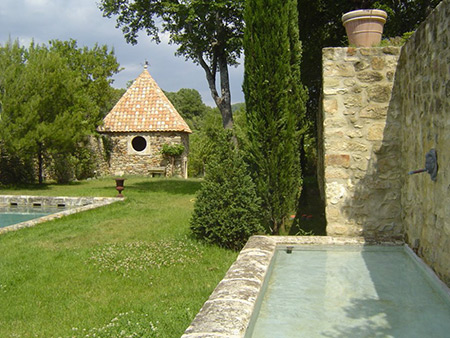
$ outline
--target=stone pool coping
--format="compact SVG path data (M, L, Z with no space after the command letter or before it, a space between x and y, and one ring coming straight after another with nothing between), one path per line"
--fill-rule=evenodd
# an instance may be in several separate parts
M70 209L63 210L46 216L8 226L0 229L0 235L7 232L18 230L23 228L35 226L37 224L60 218L72 214L92 209L119 201L123 201L123 198L93 197L80 197L50 196L10 195L0 195L0 207L5 207L13 205L22 206L32 206L37 204L41 206L63 207L70 207Z
M312 245L362 245L367 244L404 245L403 241L382 242L370 241L360 237L350 237L308 236L301 237L293 236L253 236L249 240L223 278L184 333L182 338L216 338L220 337L233 338L243 338L250 322L251 317L256 305L258 296L262 287L272 259L278 246Z

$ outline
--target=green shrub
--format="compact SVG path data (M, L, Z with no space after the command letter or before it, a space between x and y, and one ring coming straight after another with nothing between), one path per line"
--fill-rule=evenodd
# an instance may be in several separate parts
M5 185L23 183L29 183L34 182L34 176L35 178L33 160L27 157L21 156L12 152L6 150L2 145L0 140L0 185Z
M172 145L168 144L164 144L162 147L161 153L164 155L172 157L179 156L182 154L185 148L182 144L174 144Z
M233 149L229 140L225 135L221 135L219 151L207 167L205 180L198 194L191 220L191 229L196 237L209 243L213 243L226 248L237 250L242 248L250 236L262 232L263 228L259 223L260 201L256 195L255 186L239 153Z
M73 161L71 155L55 154L53 156L53 160L50 167L51 176L55 179L57 183L61 184L65 184L71 182L75 176L74 169Z

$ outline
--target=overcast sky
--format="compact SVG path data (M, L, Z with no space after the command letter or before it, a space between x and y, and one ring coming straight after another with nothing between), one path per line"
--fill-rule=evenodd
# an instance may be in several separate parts
M134 80L142 71L146 59L150 63L149 72L162 89L168 91L177 91L182 88L193 88L199 91L205 103L211 106L215 106L209 91L203 69L189 61L185 61L183 57L176 57L174 54L176 47L164 41L159 44L150 41L149 37L142 33L136 45L127 44L120 29L115 28L116 22L114 18L104 18L97 5L98 0L0 0L0 44L4 45L10 37L13 41L18 39L21 45L28 47L32 39L37 43L46 44L53 39L66 40L75 39L79 47L86 46L91 48L97 43L114 49L118 61L124 69L114 77L114 87L125 88L128 81ZM243 66L236 67L230 67L230 74L232 103L244 102L242 91Z

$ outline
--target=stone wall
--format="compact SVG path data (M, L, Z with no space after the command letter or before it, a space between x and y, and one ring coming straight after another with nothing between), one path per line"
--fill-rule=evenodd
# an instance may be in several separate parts
M323 146L322 153L324 166L322 180L326 204L327 234L333 236L364 236L368 238L397 238L402 237L400 198L399 146L398 142L399 124L398 108L391 100L391 93L400 49L396 47L378 48L327 48L323 50L323 95L321 120L323 125L321 138Z
M450 285L450 174L448 170L450 165L450 1L445 0L437 7L403 48L399 60L393 95L398 98L401 112L401 150L403 183L401 193L403 226L408 244L439 274L443 281ZM425 154L433 147L437 153L439 169L436 182L432 181L427 173L408 176L406 172L425 167Z
M319 176L326 206L327 235L361 235L367 238L403 238L436 272L446 284L450 286L450 175L446 169L450 167L450 50L450 0L443 0L401 49L392 47L364 48L328 48L323 50L323 98L319 121L323 126L319 128L322 160ZM409 171L425 167L425 154L433 147L437 153L439 169L436 181L432 181L427 173L408 175Z
M152 175L155 169L164 167L166 176L172 176L172 168L171 159L164 157L161 153L161 149L164 144L183 144L185 148L184 153L180 156L176 158L173 173L176 176L187 177L187 155L189 151L189 136L187 133L165 132L156 132L152 133L105 133L108 137L111 151L104 163L99 166L102 175L113 175L117 176L128 175ZM135 151L131 145L131 140L137 136L142 136L147 142L147 147L141 152Z

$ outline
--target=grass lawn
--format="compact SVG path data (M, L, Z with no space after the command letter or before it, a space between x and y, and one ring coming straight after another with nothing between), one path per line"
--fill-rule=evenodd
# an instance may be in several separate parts
M189 222L196 190L200 187L200 180L154 179L136 177L125 180L124 201L17 231L0 235L0 337L180 337L202 305L236 257L237 253L199 243L190 237ZM16 194L70 196L97 196L112 197L116 195L114 179L106 178L64 185L36 185L0 190L0 194Z

